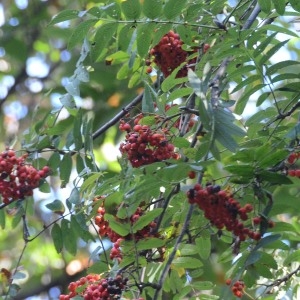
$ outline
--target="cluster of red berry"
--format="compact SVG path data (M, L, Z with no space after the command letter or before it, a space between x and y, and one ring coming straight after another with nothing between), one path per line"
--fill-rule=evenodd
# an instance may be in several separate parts
M233 232L235 236L239 237L239 241L244 241L248 237L258 241L261 237L261 234L246 227L243 221L248 220L248 213L253 212L253 207L250 203L242 207L238 201L225 191L221 190L220 186L208 184L203 189L200 184L196 184L193 189L190 189L187 194L189 201L192 204L196 203L200 209L204 211L204 216L217 228L222 230L225 226L226 230Z
M169 76L178 66L184 62L186 62L193 68L192 64L196 64L196 57L187 62L188 56L195 51L191 52L188 52L182 49L183 42L177 33L174 33L172 30L165 34L162 38L159 43L150 50L150 54L154 57L154 62L161 70L165 77ZM187 76L187 71L188 69L186 64L177 73L176 77L179 78Z
M176 75L176 78L186 77L188 68L194 69L194 65L196 62L196 57L188 60L188 56L196 52L197 52L197 48L191 51L186 51L182 49L183 41L181 40L179 35L171 30L161 38L160 42L150 50L150 55L154 57L153 62L157 65L166 78L179 66L186 61L186 64L180 69ZM147 73L151 73L152 70L150 66L151 64L151 60L147 60L145 65L148 65ZM207 52L210 47L209 43L203 46L203 53Z
M59 300L68 300L74 297L78 296L82 296L84 300L112 300L121 299L121 294L125 289L128 281L128 277L123 279L122 275L118 275L114 278L101 278L101 276L97 274L90 274L85 277L81 278L75 282L71 282L68 287L69 293L66 295L60 295Z
M292 170L288 170L288 175L292 177L296 177L300 178L300 169L290 169Z
M156 222L153 221L142 229L137 231L134 235L130 234L124 237L122 237L111 229L109 225L109 222L105 220L105 208L103 207L104 199L101 207L99 207L97 216L95 218L95 223L98 227L100 236L109 238L113 245L110 254L110 258L112 259L116 258L119 262L122 260L122 255L120 247L123 240L132 240L137 241L149 237L157 237L160 235L156 233L154 235L152 232L156 226ZM144 210L140 207L138 207L135 213L131 216L129 220L132 225L144 214ZM99 200L99 197L94 199L95 201ZM121 222L125 220L118 219Z
M244 294L245 285L243 281L239 280L237 280L231 287L231 289L233 293L236 297L241 298ZM231 279L227 279L226 282L227 285L231 285L232 283Z
M129 123L122 120L120 122L119 129L122 131L126 131L125 141L121 144L119 149L123 155L126 155L132 166L137 168L141 166L173 158L177 159L179 155L174 152L174 145L168 141L170 134L169 130L166 128L159 131L155 130L152 130L150 126L146 125L142 125L138 124L140 117L139 117L134 120L134 124L133 128Z
M289 164L294 164L300 157L300 152L294 152L292 153L288 156L287 160Z
M15 151L11 149L7 149L7 150L0 153L0 194L1 194L3 203L7 204L11 202L19 199L23 199L27 196L31 196L33 193L33 189L37 188L40 184L40 180L48 176L50 171L48 166L43 167L42 170L38 170L31 165L26 163L27 153L17 158Z
M300 152L294 152L290 154L287 159L287 162L291 165L295 164L300 157ZM289 169L288 171L288 175L292 177L295 177L300 178L300 169L295 169L295 168L293 169Z

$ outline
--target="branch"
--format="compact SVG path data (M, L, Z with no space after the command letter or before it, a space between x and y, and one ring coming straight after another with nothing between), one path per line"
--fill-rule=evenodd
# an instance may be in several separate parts
M268 287L267 288L267 289L269 288L278 286L282 284L283 283L285 283L292 278L292 276L296 275L300 270L300 264L295 270L278 279L277 279L273 282L264 286Z
M154 300L158 300L163 284L165 281L169 271L172 263L174 259L179 246L180 245L184 235L185 235L188 229L190 220L194 209L195 205L190 205L181 231L177 239L173 249L169 256L165 266L162 272L159 280L157 286L153 299Z
M101 127L95 132L93 133L92 138L95 139L98 137L107 130L118 122L122 118L132 109L138 104L142 101L143 95L143 93L141 93L135 98L127 105L117 114L109 121Z

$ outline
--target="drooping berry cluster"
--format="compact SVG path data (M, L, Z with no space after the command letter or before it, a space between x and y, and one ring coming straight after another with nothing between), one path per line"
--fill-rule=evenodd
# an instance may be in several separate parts
M15 151L11 149L7 149L7 150L0 153L0 194L1 194L3 203L7 204L16 200L24 198L33 194L33 189L37 188L40 184L40 180L43 179L49 175L49 168L47 165L40 170L38 170L31 165L26 163L27 153L17 158Z
M123 240L131 240L138 241L145 238L150 237L159 237L159 233L152 233L157 223L153 221L140 230L133 234L129 234L124 237L121 236L110 228L109 222L105 220L105 216L104 199L102 205L98 209L98 213L95 218L95 223L98 227L100 236L109 238L113 245L113 246L110 252L110 259L116 259L120 262L122 259L121 245ZM129 218L129 223L133 224L138 221L138 219L146 212L140 207L138 207L135 213ZM128 220L123 220L115 217L117 221L122 222L128 222ZM94 199L95 201L99 201L99 197Z
M292 153L288 156L287 160L289 164L294 164L300 157L300 152L294 152Z
M85 277L83 277L76 281L70 283L68 287L69 293L65 295L61 294L59 300L67 300L71 299L76 296L82 296L84 300L112 300L121 299L121 294L126 288L128 278L123 278L122 275L118 275L114 278L101 278L101 276L97 274L90 274Z
M245 283L243 281L239 280L237 280L233 285L231 279L227 279L226 282L227 285L231 285L231 290L236 297L240 298L244 295Z
M204 211L204 215L216 228L221 229L225 228L239 238L239 241L244 241L248 237L258 241L261 237L261 234L246 227L243 221L248 220L248 213L254 210L250 203L242 207L238 201L225 191L221 190L220 186L209 184L206 187L202 188L200 184L196 184L193 189L190 189L187 194L189 202L192 204L196 203L200 209Z
M189 61L187 61L189 55L196 51L188 52L182 49L183 42L177 33L174 33L172 30L165 34L162 38L159 43L150 50L150 54L154 57L154 62L161 70L165 77L168 77L173 71L175 69L179 66L184 62L188 63L182 67L177 73L176 77L179 78L187 76L187 72L188 68L187 65L192 65L189 67L194 68L193 66L196 62L196 58L194 58Z
M173 158L177 159L179 155L174 152L174 145L169 142L170 133L168 129L156 130L152 130L150 126L146 125L142 125L138 124L139 118L135 120L135 124L133 127L128 123L123 120L121 120L119 127L121 131L126 131L127 133L124 142L120 146L120 151L122 155L126 155L132 166L136 168L145 165Z
M196 48L190 51L186 51L182 48L183 42L178 34L171 30L161 38L160 42L150 50L150 55L154 57L153 62L157 65L166 78L178 67L183 63L186 62L176 75L176 78L186 77L187 75L188 68L194 69L196 61L196 57L189 59L188 58L192 53L198 52ZM146 72L151 74L152 70L151 66L150 68L151 61L147 59L146 64L148 67ZM203 46L203 53L207 52L210 47L209 43Z

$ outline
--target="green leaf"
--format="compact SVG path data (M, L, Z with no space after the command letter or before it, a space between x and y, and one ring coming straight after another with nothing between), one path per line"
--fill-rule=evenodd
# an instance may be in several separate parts
M54 243L55 248L57 252L58 253L62 252L63 244L62 232L60 226L56 223L55 223L52 228L51 233L52 238Z
M114 216L106 213L105 216L105 220L109 222L109 225L112 230L123 237L128 235L129 233L130 235L130 227L129 223L122 223L118 221L117 220Z
M73 79L70 83L69 81L65 87L68 93L60 97L59 99L63 106L64 106L68 109L69 113L70 111L76 109L76 104L74 99L70 93L68 92L70 92L75 95L79 94L79 82L77 79L75 82L77 82L76 86L75 84L74 86L74 80ZM58 134L61 134L62 130L61 132Z
M63 120L58 122L55 126L51 127L49 127L46 131L47 134L52 135L60 135L63 133L61 132L66 132L72 126L74 121L74 117L73 116L69 116L69 117Z
M261 75L252 75L250 76L246 79L245 79L234 88L231 93L232 94L238 91L242 88L246 86L248 86L254 82L258 82L260 83L262 82L262 78Z
M46 203L46 207L51 210L51 211L60 215L63 215L65 211L65 207L62 201L61 201L57 199L52 202L47 204Z
M257 91L262 89L267 85L263 84L258 84L256 85L252 87L252 86L243 93L242 92L242 96L238 99L235 109L235 113L240 114L242 114L245 108L247 103L248 103L250 96L256 92Z
M263 55L259 62L259 65L263 65L264 64L277 52L290 40L288 39L286 40L285 40L279 43L274 46Z
M256 250L276 241L279 239L280 239L281 235L279 234L275 234L273 235L268 235L262 238L255 247L254 249Z
M145 213L144 215L140 216L138 220L133 224L132 229L133 233L135 233L148 225L157 217L161 214L162 210L162 208L158 208L153 210L152 210Z
M200 236L202 237L197 238L195 242L197 246L198 250L198 252L200 256L203 260L207 260L209 258L211 251L211 241L210 237L204 237Z
M292 224L285 222L276 222L276 226L270 229L269 230L273 232L289 232L296 233L298 234L296 229Z
M154 19L160 16L162 11L163 6L161 0L144 0L142 8L145 16L151 19Z
M93 45L91 49L91 55L94 61L100 60L103 56L103 52L116 32L118 27L118 23L114 22L112 23L108 23L104 24L98 28L94 37L93 41Z
M185 62L178 66L167 78L166 77L162 83L161 88L163 92L167 92L174 87L179 84L183 83L187 81L187 78L183 77L184 78L175 78L177 73L186 63Z
M144 92L142 100L142 112L147 113L153 113L154 111L154 103L156 103L157 95L153 88L146 82L144 84Z
M209 281L195 281L190 284L192 288L198 290L198 291L207 290L211 290L214 286L215 285L211 282ZM215 299L214 297L213 299ZM202 300L202 297L201 298Z
M53 172L59 167L60 163L60 154L58 152L54 152L50 157L48 161L48 164L50 168L52 171Z
M270 44L275 38L276 34L277 36L277 31L273 33L266 38L257 46L253 52L253 57L256 57L262 53L263 53L263 52ZM265 31L264 32L265 34Z
M188 69L188 79L190 84L193 89L194 93L199 97L202 98L203 92L202 94L201 85L201 81L194 71L193 71L190 69Z
M250 253L250 254L247 258L245 263L245 267L246 267L255 263L261 259L262 255L262 253L257 251L254 251Z
M76 151L79 151L82 147L83 146L82 135L81 129L82 123L82 111L83 110L79 109L76 117L74 121L73 133L75 148Z
M96 261L93 265L88 268L88 273L91 274L100 274L108 271L109 266L104 262L102 261Z
M201 268L203 265L203 263L198 259L191 257L178 257L173 260L172 265L178 268L194 269Z
M137 20L139 17L141 13L141 5L139 0L123 0L121 3L121 8L127 20Z
M261 180L263 180L273 184L279 184L277 185L286 184L292 184L292 181L286 175L272 172L267 170L264 170L257 172L257 174Z
M300 2L297 0L290 0L289 2L293 8L294 9L299 12L300 12Z
M0 227L3 229L5 229L6 222L5 215L5 211L4 209L0 209Z
M193 90L191 87L183 87L179 89L177 89L171 92L168 98L168 101L174 101L174 100L188 96L192 94Z
M68 197L69 202L75 205L76 205L80 204L81 200L79 191L77 187L74 187L71 192L69 199Z
M275 9L279 15L283 15L285 11L286 3L286 1L284 0L274 0L272 1L275 8Z
M117 20L121 18L121 9L119 4L115 1L112 1L114 2L107 4L109 5L103 6L101 7L101 11L102 10L109 16L114 19L118 19Z
M48 26L52 25L65 21L73 19L78 18L78 16L80 12L77 10L65 10L63 11L62 11L53 17Z
M96 24L98 20L96 19L90 19L80 23L74 30L69 40L68 44L68 48L69 50L75 47L77 44L82 43L88 32L92 26Z
M233 174L245 177L249 177L250 178L254 176L254 167L248 164L239 165L233 164L235 165L229 165L224 167L224 169Z
M80 223L78 222L78 218L79 220L81 215L82 217L80 218L84 219L83 215L81 214L77 215L72 215L71 218L71 227L74 232L76 232L77 236L81 238L83 241L88 242L91 240L93 241L95 240L93 236L89 231L88 225L87 227L86 224L82 222Z
M112 65L114 65L126 62L129 58L130 57L129 54L123 51L118 51L108 56L104 59Z
M291 263L296 262L300 262L300 250L296 250L290 254L289 255L284 261L283 263L285 266L289 266Z
M146 23L146 24L139 25L137 29L137 40L136 38L137 44L137 51L140 56L142 58L148 55L150 46L152 41L152 38L154 31L156 25L153 23L149 23L151 24Z
M280 150L275 150L271 153L266 156L261 156L263 157L259 158L259 166L262 168L271 167L269 166L274 166L283 160L288 156L289 152L288 150L284 149L278 149Z
M86 191L87 189L91 189L94 188L102 174L101 172L97 172L99 173L94 173L92 174L87 178L85 180L82 185L81 184L80 190L82 193Z
M162 168L157 171L157 177L161 180L165 180L169 182L178 182L186 179L188 174L190 170L190 166L188 164L184 163L174 163L166 167ZM186 148L183 150L185 150L184 154L186 155L193 154L195 155L195 149ZM189 150L193 150L192 151L188 153Z
M190 147L190 143L186 138L180 137L175 137L172 141L173 145L178 148L183 149L181 148L186 148Z
M70 153L66 153L63 158L62 160L59 168L60 172L61 186L62 188L66 186L66 185L69 181L72 169L72 160L71 155Z
M276 261L273 256L273 255L270 254L266 252L262 251L261 263L268 266L268 267L276 270L277 268L278 270L278 265Z
M265 30L268 30L273 31L279 33L283 33L287 35L293 36L294 37L299 38L298 34L291 30L290 30L287 28L286 27L273 24L271 24L263 26L264 31Z
M190 244L186 244L182 245L182 243L179 248L180 257L181 256L191 256L197 254L199 251L199 247L196 245Z
M77 249L77 237L72 229L70 221L63 219L61 222L61 230L63 239L63 243L65 248L70 254L75 255L76 255Z
M232 122L235 120L235 119L232 113L228 110L219 107L213 110L214 116L213 120L212 118L215 138L220 143L231 152L235 152L238 146L238 145L233 136L244 136L245 134L244 130L243 130Z
M165 16L168 20L173 20L182 13L182 11L186 6L186 4L187 0L169 0L165 5L163 9L163 12Z
M269 14L271 11L271 0L258 0L258 2L260 6L261 10L267 14Z
M276 115L276 109L273 107L268 107L268 108L260 110L256 113L254 114L246 121L245 125L247 126L251 126L252 124L256 124L266 120L268 120ZM268 96L270 94L268 93L264 93Z
M157 238L146 238L137 242L136 247L138 251L140 251L152 249L163 247L165 245L165 241L161 239Z
M297 66L298 64L299 66L300 62L292 60L284 60L267 67L266 74L270 76L271 75L275 73L279 70L285 68L287 68L291 66L295 66L297 69Z

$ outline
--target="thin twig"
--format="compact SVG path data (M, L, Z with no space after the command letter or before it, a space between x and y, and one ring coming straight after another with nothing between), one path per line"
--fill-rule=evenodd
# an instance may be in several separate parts
M96 131L93 133L92 138L95 139L98 137L107 130L118 122L122 118L132 109L138 104L141 102L144 94L143 92L136 97L117 114L110 120Z
M190 205L181 231L177 239L173 249L169 256L164 268L159 279L156 289L153 299L154 300L158 300L163 284L164 283L171 266L172 263L174 259L179 246L180 246L182 240L188 229L190 221L195 205Z

